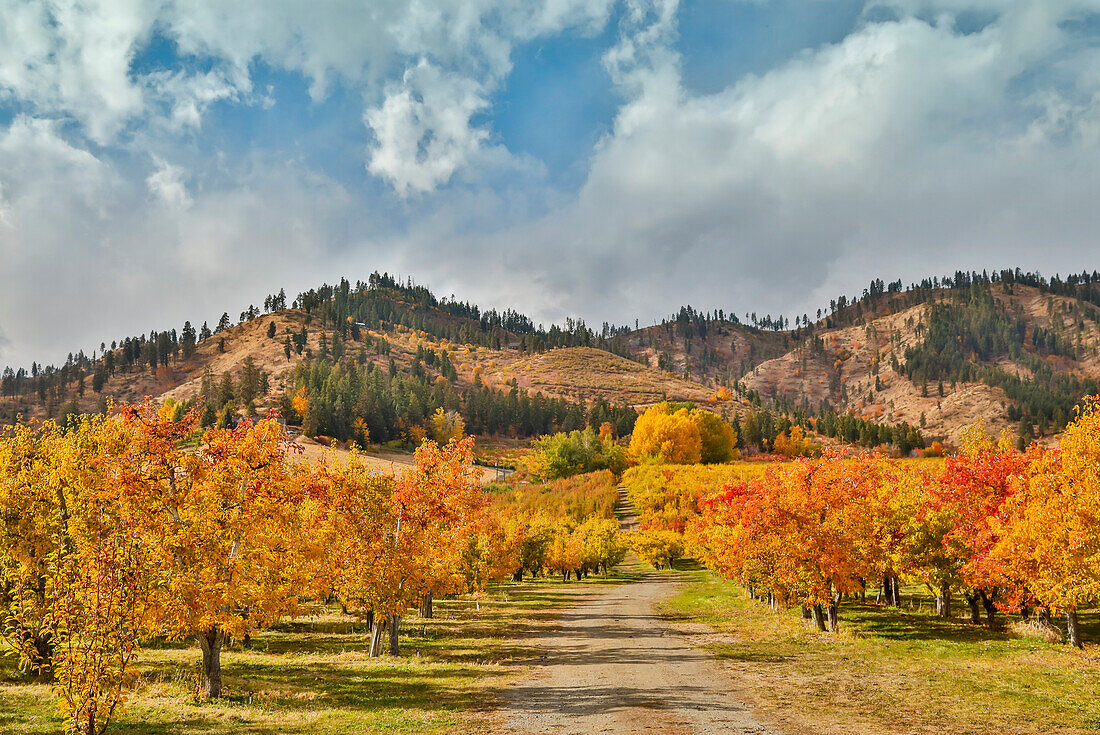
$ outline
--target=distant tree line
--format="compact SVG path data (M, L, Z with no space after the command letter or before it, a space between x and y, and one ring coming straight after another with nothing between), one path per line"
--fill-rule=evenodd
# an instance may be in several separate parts
M589 405L527 392L514 381L506 391L487 387L478 376L467 389L455 384L457 374L446 351L424 350L407 370L400 371L392 357L386 370L360 354L343 359L321 355L298 363L292 373L288 392L281 399L281 409L291 422L299 422L306 436L324 435L341 440L385 442L414 439L438 409L459 414L468 432L479 434L500 434L523 438L593 427L610 422L618 435L629 434L638 415L629 405L615 406L600 398Z

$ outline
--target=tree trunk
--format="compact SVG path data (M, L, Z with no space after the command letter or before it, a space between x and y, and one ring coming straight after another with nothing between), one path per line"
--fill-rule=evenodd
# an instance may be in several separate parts
M433 608L433 595L429 592L422 597L419 613L420 617L424 619L432 619L434 611Z
M222 684L220 654L226 638L224 631L220 627L216 626L198 635L198 642L202 652L205 694L207 699L216 699L221 697Z
M367 613L365 621L368 628L369 629L373 630L375 618L375 614L373 610L371 610Z
M387 625L387 621L384 617L372 614L373 618L371 629L371 638L368 655L370 657L376 657L381 655L382 651L382 637Z
M827 630L822 607L820 604L812 606L812 618L818 630L823 631Z
M947 619L951 618L951 592L949 584L942 584L936 599L937 614L940 618Z
M518 583L523 581L523 570L517 570L513 576L513 581Z
M997 628L996 614L996 609L993 601L994 596L989 595L983 590L980 591L981 600L987 616L987 626L991 631Z
M1067 622L1067 629L1069 644L1077 648L1083 648L1080 634L1077 610L1068 610L1066 614Z
M834 595L832 603L828 608L828 628L830 632L835 633L837 632L839 623L838 620L838 608L840 599L840 595Z
M900 592L900 581L897 575L891 575L892 603L894 607L900 607L901 603Z
M37 669L38 675L46 679L53 679L54 646L51 632L43 631L34 636L33 644L36 654L37 661L33 662Z
M95 711L93 708L88 714L87 726L85 731L86 735L96 735L96 720Z
M812 619L812 613L809 607L802 605L802 618L808 620Z
M975 625L981 625L981 617L979 605L979 598L978 594L974 592L971 592L966 595L966 599L970 610L970 615L971 623Z
M398 639L401 616L395 615L391 615L389 622L389 652L391 656L399 656L399 641Z

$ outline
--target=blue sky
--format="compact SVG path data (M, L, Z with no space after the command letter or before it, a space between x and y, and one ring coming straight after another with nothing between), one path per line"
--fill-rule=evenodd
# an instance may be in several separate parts
M544 323L577 315L591 322L652 322L684 303L738 312L810 313L840 293L858 293L871 277L912 279L962 268L1018 266L1052 272L1095 268L1096 188L1100 166L1100 0L623 0L438 0L311 4L159 0L66 4L0 0L0 364L61 360L70 349L239 311L283 286L290 292L384 268L488 306L520 308Z

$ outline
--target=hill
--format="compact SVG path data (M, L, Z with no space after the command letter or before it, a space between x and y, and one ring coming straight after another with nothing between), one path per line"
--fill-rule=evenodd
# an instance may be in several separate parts
M353 286L347 281L301 293L289 306L283 293L267 297L263 310L250 308L234 326L226 314L217 328L171 330L117 340L90 357L78 352L64 365L5 371L0 386L0 421L104 409L108 400L132 401L150 397L200 405L210 423L276 407L311 434L378 442L446 430L431 418L436 409L478 433L522 438L611 420L620 433L629 433L635 412L664 399L695 401L730 416L765 410L812 428L825 416L849 416L882 425L917 425L926 437L955 442L964 427L978 421L1024 439L1049 438L1062 429L1081 397L1100 390L1100 273L1050 280L1012 270L992 274L962 273L909 286L873 282L860 299L838 298L812 319L749 315L747 323L721 311L703 313L688 307L659 324L634 330L605 324L599 333L574 320L545 329L517 311L482 311L470 303L435 298L426 288L377 274ZM714 402L715 392L726 385L733 400Z

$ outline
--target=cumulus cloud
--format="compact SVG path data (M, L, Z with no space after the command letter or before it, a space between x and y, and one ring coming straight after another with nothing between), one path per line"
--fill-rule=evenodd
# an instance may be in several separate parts
M487 129L471 124L471 117L489 106L484 91L478 83L462 77L453 78L423 59L405 72L402 82L387 88L382 104L365 112L365 119L377 139L370 149L368 169L374 174L390 181L399 194L405 195L410 191L427 192L444 183L477 152L489 135Z
M76 3L27 3L20 0L2 0L0 7L0 87L41 113L71 115L84 126L89 137L100 143L110 140L131 116L140 113L143 105L141 91L128 75L136 45L147 38L152 28L155 6L135 0Z
M700 307L810 314L840 292L856 293L873 277L913 279L962 267L1097 268L1090 247L1100 222L1093 200L1100 157L1100 54L1095 50L1096 0L873 0L845 38L799 52L758 74L740 76L715 93L691 92L677 47L677 0L436 0L421 2L229 4L215 0L52 4L0 0L0 99L17 112L0 135L0 312L15 357L28 362L134 323L134 304L141 304L142 330L195 318L195 300L232 310L283 285L292 290L379 267L411 274L441 290L497 307L519 306L544 321L570 315L629 322L659 318L685 301ZM595 34L614 17L619 27L602 60L618 104L612 124L588 156L581 185L559 191L505 147L494 131L492 102L508 78L516 48L552 34ZM330 175L295 146L267 153L202 149L206 121L217 105L271 106L276 92L256 84L260 66L300 75L317 104L337 89L350 96L357 138L348 142L373 180L364 192ZM178 64L138 69L132 63L155 35L169 39ZM72 303L93 305L74 320Z
M1100 94L1096 53L1067 39L1066 21L1080 16L1089 3L936 3L930 16L929 4L893 3L890 20L864 21L840 42L804 52L764 74L742 78L716 94L691 94L682 84L679 60L667 40L674 35L674 4L633 2L622 40L604 59L626 100L590 159L588 177L573 201L540 219L506 229L493 238L468 238L427 262L418 248L433 249L433 237L414 238L409 264L429 262L440 280L472 282L479 298L500 303L502 295L545 317L592 314L624 322L659 317L688 300L698 306L792 314L811 313L841 292L857 293L874 277L915 279L959 267L1037 267L1047 271L1097 267L1083 258L1100 223L1092 199L1100 153L1095 146ZM978 32L959 30L956 12L982 7L996 15Z

